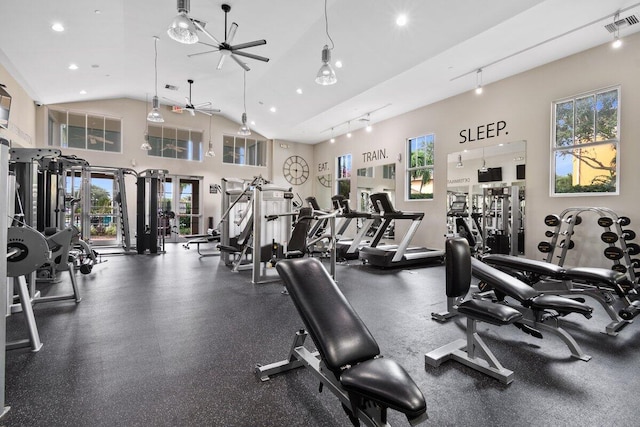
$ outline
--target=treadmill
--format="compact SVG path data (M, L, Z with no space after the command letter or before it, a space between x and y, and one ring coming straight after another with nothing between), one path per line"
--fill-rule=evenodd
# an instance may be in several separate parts
M368 246L369 242L363 240L375 219L372 213L364 212L359 212L351 209L349 200L340 195L332 196L332 202L335 209L341 209L341 213L337 217L341 219L340 225L338 227L337 235L342 236L345 232L353 219L363 219L363 224L353 239L341 239L336 242L336 254L339 259L348 260L359 259L359 251L363 246Z
M384 223L379 227L369 247L360 248L359 255L360 259L371 265L385 268L389 268L424 264L429 263L442 263L446 251L419 247L408 247L424 216L423 212L404 212L395 210L387 193L375 193L370 196L371 202ZM412 224L402 239L399 245L392 245L378 246L386 229L393 220L411 220Z

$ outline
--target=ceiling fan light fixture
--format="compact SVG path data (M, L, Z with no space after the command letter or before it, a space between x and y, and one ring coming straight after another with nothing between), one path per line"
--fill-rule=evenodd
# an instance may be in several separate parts
M325 45L322 50L322 61L323 63L318 72L315 81L316 83L324 86L329 85L335 84L337 82L337 78L335 72L330 64L331 56L330 51L328 45Z
M159 100L157 96L152 97L152 110L148 113L147 117L147 121L157 123L161 123L165 122L159 110Z
M192 21L188 16L190 5L190 0L177 0L178 15L174 18L167 31L167 34L175 41L185 44L193 44L197 43L199 39L196 30L196 28Z
M243 136L247 136L251 135L251 131L248 125L247 124L247 117L246 113L242 113L242 124L239 129L237 134Z
M148 133L149 132L145 131L144 136L144 140L140 147L141 150L149 151L152 150L153 147L150 145L149 140Z

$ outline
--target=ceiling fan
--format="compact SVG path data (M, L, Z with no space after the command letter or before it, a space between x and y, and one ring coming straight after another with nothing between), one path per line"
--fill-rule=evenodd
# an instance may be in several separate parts
M197 112L210 116L214 113L218 113L221 111L218 109L210 108L212 102L207 102L194 105L192 102L192 85L195 81L189 78L187 81L189 85L189 96L185 98L186 103L184 106L180 106L174 101L168 98L164 98L166 99L174 104L172 111L180 113L183 111L187 111L193 116L195 116L195 112Z
M219 41L205 29L203 23L193 20L196 27L215 42L215 44L201 42L197 42L213 48L213 50L187 55L190 57L216 52L220 52L221 54L217 67L219 71L224 64L225 58L229 56L246 71L250 70L247 64L240 60L237 56L240 56L265 62L269 62L269 58L241 51L248 48L266 44L266 40L257 40L250 42L232 45L234 37L238 28L238 24L233 22L229 29L227 26L227 13L231 10L231 6L224 3L221 7L225 14L225 39L223 43Z

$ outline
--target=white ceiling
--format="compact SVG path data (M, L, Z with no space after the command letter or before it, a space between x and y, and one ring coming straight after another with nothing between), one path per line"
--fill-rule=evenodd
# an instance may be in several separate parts
M247 74L247 114L255 130L268 138L315 144L329 138L333 127L335 135L346 133L349 119L353 131L365 125L359 119L370 111L373 123L475 88L477 69L483 68L482 78L484 85L612 40L612 34L604 28L619 9L621 18L634 14L640 18L640 1L616 0L328 0L329 33L335 42L332 59L344 62L344 68L336 69L338 84L319 87L313 80L321 64L321 49L326 42L323 0L230 0L229 21L239 25L234 44L266 38L268 44L245 50L271 59L268 63L246 60L251 70ZM45 104L124 97L144 100L154 94L154 36L158 36L158 80L161 103L172 104L163 97L182 102L188 94L187 79L193 79L193 104L210 101L224 116L239 123L242 112L242 70L234 61L226 61L222 70L216 70L219 52L190 58L186 55L207 50L207 46L178 44L167 36L166 29L177 12L176 0L2 0L0 34L0 62L35 100ZM224 39L223 1L191 0L190 17L207 22L206 29L218 39ZM620 28L621 37L640 31L640 24ZM408 15L408 25L399 28L394 21L400 12ZM55 22L63 23L67 31L57 34L49 28ZM163 88L166 83L180 87L177 92ZM74 71L68 69L70 62L80 67Z

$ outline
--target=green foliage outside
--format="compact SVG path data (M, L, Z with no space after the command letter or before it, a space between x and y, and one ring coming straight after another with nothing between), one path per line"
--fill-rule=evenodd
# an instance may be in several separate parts
M432 140L428 141L424 140L414 149L412 148L410 159L410 168L421 168L410 171L410 182L420 180L420 188L418 193L413 193L410 188L409 199L433 199L433 193L423 193L423 187L433 179L433 168L422 168L426 166L433 166L434 162L434 144Z

